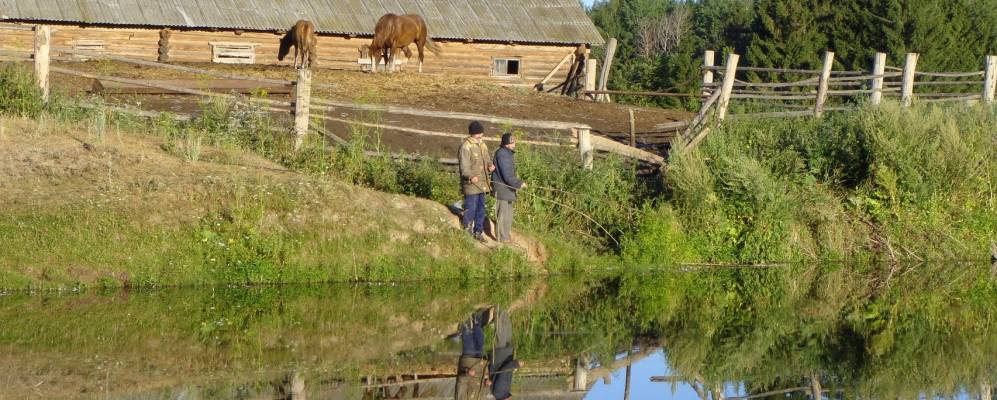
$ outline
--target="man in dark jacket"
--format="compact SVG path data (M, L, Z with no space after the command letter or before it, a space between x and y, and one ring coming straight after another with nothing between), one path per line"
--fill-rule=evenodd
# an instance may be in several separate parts
M497 241L508 242L511 238L511 227L513 219L513 203L517 197L517 191L527 187L526 183L519 179L516 170L514 157L516 144L515 139L509 132L502 135L501 147L496 151L494 158L495 169L492 174L493 187L496 198L496 206L497 220L495 232Z

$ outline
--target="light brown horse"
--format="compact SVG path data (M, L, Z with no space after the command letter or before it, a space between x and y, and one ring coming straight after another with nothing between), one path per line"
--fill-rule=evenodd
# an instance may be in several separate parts
M388 13L381 17L376 24L374 37L370 46L370 51L374 58L373 69L375 73L382 58L386 60L386 69L393 70L395 59L399 50L403 49L408 54L407 48L412 42L416 44L419 56L419 72L421 73L424 60L424 49L427 48L437 56L441 55L442 49L429 38L427 25L420 15L408 14L400 16Z
M291 46L295 46L294 67L298 69L298 61L300 53L301 62L300 68L309 68L314 65L317 55L316 49L317 43L317 37L314 24L306 20L299 20L295 24L280 41L278 56L278 61L283 61L286 56L289 52Z

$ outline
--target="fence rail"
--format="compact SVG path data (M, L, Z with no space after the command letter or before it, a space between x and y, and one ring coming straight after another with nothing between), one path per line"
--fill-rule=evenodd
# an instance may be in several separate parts
M824 111L846 111L854 108L846 104L832 107L825 106L828 98L860 100L853 103L879 104L883 97L899 98L904 107L916 102L932 103L937 102L979 101L993 105L997 91L997 56L986 56L983 71L957 72L920 72L916 70L918 53L907 53L904 68L886 66L886 53L877 53L870 71L833 71L834 52L826 52L822 70L739 66L739 54L729 54L725 65L715 65L715 52L710 50L704 53L702 88L705 99L699 112L680 139L686 142L685 151L693 149L711 129L708 119L712 116L718 123L728 117L733 118L756 117L775 118L809 116L820 117ZM737 79L737 74L743 72L761 72L817 75L810 78L788 82L749 82ZM731 100L757 101L771 109L785 108L793 111L773 111L727 115ZM916 92L915 88L947 89L951 91ZM714 83L715 74L719 74L723 81ZM978 93L967 92L973 88L983 88ZM970 79L982 76L984 80ZM886 79L900 78L900 81Z

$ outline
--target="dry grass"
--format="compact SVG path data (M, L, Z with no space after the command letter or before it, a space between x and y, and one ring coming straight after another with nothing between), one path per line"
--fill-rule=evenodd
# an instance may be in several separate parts
M186 160L163 151L163 139L108 130L99 135L44 118L38 121L0 118L0 209L7 216L0 221L0 287L99 285L159 285L261 282L451 278L524 273L530 270L504 250L487 252L456 229L457 219L438 203L405 196L386 194L328 179L315 178L289 171L270 161L239 150L204 146L202 160L223 159L225 163Z

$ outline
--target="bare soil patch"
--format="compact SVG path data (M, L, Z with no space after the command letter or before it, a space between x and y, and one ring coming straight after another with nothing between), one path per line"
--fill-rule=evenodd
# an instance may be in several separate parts
M409 72L373 74L351 71L316 69L314 75L313 96L339 101L402 106L439 111L475 113L520 119L584 123L592 126L595 133L617 137L629 131L628 109L635 110L636 130L641 137L647 134L661 135L654 127L659 124L690 119L691 113L679 111L586 101L557 95L540 93L528 88L500 86L491 81ZM427 136L385 129L380 137L385 146L394 151L422 153L437 156L452 156L459 142L458 138ZM92 73L136 79L214 79L177 71L113 62L68 63L63 66ZM197 112L201 100L194 96L136 95L127 96L115 95L114 101L131 103L147 109L181 112ZM379 115L381 122L388 125L461 134L466 132L466 121L432 119L400 115ZM233 74L275 79L294 80L297 72L287 67L255 65L240 66L209 64L191 64L195 67ZM88 90L93 86L92 80L58 75L54 75L54 86L76 92ZM344 123L328 122L325 127L332 133L345 137L348 130ZM345 110L325 113L338 118L357 118L353 110ZM655 151L661 151L660 138L643 146ZM487 135L500 136L503 126L488 127ZM287 95L276 95L272 98L289 99Z

